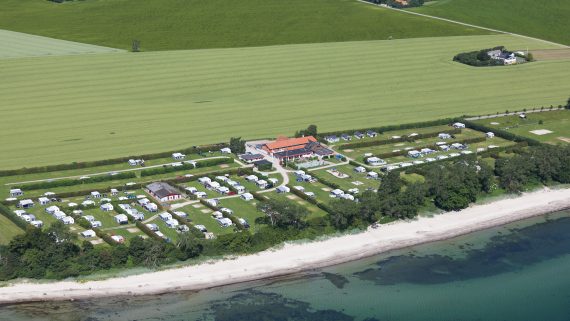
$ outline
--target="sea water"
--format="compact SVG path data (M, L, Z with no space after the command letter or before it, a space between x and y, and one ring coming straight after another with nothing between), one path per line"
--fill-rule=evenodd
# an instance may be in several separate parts
M0 306L0 320L18 321L23 320L197 320L294 321L405 320L464 321L489 320L570 321L570 211L565 211L523 221L448 240L395 251L355 262L276 279L259 281L195 292L186 292L131 298L110 298L64 302L38 303Z

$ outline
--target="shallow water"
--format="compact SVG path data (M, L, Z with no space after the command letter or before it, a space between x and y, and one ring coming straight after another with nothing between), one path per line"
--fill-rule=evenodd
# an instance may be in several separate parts
M300 320L304 321L385 320L474 320L533 320L570 321L570 210L528 220L446 241L423 245L389 253L355 262L284 278L254 282L202 291L132 298L111 298L73 302L20 304L0 307L0 320L204 320L231 321L235 320L260 321Z

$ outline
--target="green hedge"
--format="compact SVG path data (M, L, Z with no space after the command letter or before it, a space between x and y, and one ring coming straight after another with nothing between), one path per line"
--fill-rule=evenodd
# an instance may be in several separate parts
M428 138L436 137L443 131L437 131L439 132L434 132L422 134L418 134L418 136L410 137L405 136L398 139L373 140L364 141L360 141L352 143L342 144L339 148L346 149L353 149L367 147L375 146L392 144L400 142L412 142L416 140ZM460 134L462 129L455 128L451 128L445 131L446 133L453 134Z
M200 202L207 207L213 210L214 211L220 211L218 212L222 213L223 217L228 218L232 221L232 223L236 226L238 230L243 230L245 229L243 225L241 224L237 218L233 216L221 211L220 208L217 207L210 204L203 199L200 199Z
M311 172L311 175L316 178L319 182L333 189L340 189L340 186L337 184L329 181L322 177L318 176L315 172Z
M220 158L196 161L196 167L193 164L183 163L183 166L173 167L175 166L165 165L161 167L150 168L141 171L141 177L157 175L175 172L185 170L190 170L196 168L200 168L209 167L224 164L230 164L234 162L233 158L228 157L226 158Z
M401 151L384 153L373 155L375 156L384 159L384 158L388 158L407 155L409 151L407 150L399 150ZM476 138L472 138L456 141L450 141L449 144L457 143L464 144L468 144L482 142L486 140L486 137L474 137ZM430 148L437 149L438 146L435 144L429 144L431 145L426 145L415 148L415 150L417 150L425 148Z
M250 192L254 198L255 199L259 201L264 202L268 200L265 196L259 193L259 192L252 191Z
M377 127L358 129L339 131L329 132L323 133L319 133L318 138L324 141L324 137L332 135L336 135L338 136L345 133L353 133L359 131L364 133L369 130L372 130L381 133L388 131L407 129L411 129L428 127L442 125L451 124L462 120L462 118L458 117L456 118L452 118L440 119L431 121L411 123L396 125L390 125Z
M59 180L47 181L40 182L22 185L18 185L17 187L23 190L27 191L53 188L58 187L71 186L94 183L117 180L126 179L131 179L136 178L136 173L132 172L122 172L115 175L100 175L88 178L89 179L63 179Z
M187 182L194 181L201 177L211 175L223 175L227 174L248 175L254 172L251 168L230 168L232 169L214 171L195 175L191 177L177 177L177 178L158 180L160 181L172 184L174 185ZM124 185L116 186L111 186L104 188L99 188L99 190L103 190L118 189L119 191L126 190L135 190L143 188L143 187L150 182L146 182L142 183L137 183L133 185L129 186ZM88 189L86 190L81 190L69 192L59 193L54 196L60 198L65 198L81 196L89 195L89 193L96 189Z
M175 152L179 152L187 154L201 154L208 151L217 150L230 146L226 143L216 144L190 147L181 150L134 156L130 156L104 160L81 162L76 162L65 164L53 165L38 167L16 169L14 170L4 170L0 171L0 177L7 176L22 175L36 173L41 173L66 170L88 168L92 167L116 164L125 163L130 159L142 159L149 160L170 157Z
M91 228L96 234L96 235L102 239L107 243L112 246L115 246L119 244L119 243L113 240L110 235L100 229L95 227L96 228Z
M165 241L165 240L147 227L146 224L140 221L136 221L135 224L139 229L150 237L157 240L161 241Z
M179 222L179 224L188 226L190 232L194 237L204 239L205 237L203 233L197 229L195 228L194 224L189 221L188 219L181 217L175 213L171 210L167 210L172 216L175 219Z
M2 204L0 204L0 214L2 214L16 225L22 229L25 230L29 227L34 227L20 218L14 213L9 208Z
M291 185L287 185L290 189L292 193L301 198L314 205L315 205L326 212L330 214L331 213L331 209L326 205L324 203L320 202L314 198L312 198L308 196L304 193L296 189L292 186Z

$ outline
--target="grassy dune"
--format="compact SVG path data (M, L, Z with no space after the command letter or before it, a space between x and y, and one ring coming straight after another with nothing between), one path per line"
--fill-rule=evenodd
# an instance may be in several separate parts
M485 34L489 32L425 18L417 17L367 5L351 0L247 0L234 1L214 0L101 0L75 1L58 4L45 0L3 0L0 12L0 28L63 39L125 49L130 49L132 39L140 39L143 50L161 50L234 47L364 40L382 40L390 37L399 38Z
M424 7L411 9L418 12L451 19L473 24L530 36L555 42L570 45L570 24L568 20L570 16L570 0L550 0L546 1L526 0L441 0L429 3Z
M479 114L561 103L567 99L570 89L567 79L570 69L570 61L546 61L511 67L477 68L451 62L457 52L500 45L510 48L545 48L544 43L502 35L497 36L453 37L383 41L277 46L272 47L141 53L128 53L0 60L2 75L0 86L2 124L0 169L107 158L175 149L184 146L224 141L233 136L256 138L287 134L314 122L323 131L411 122L465 114Z
M2 43L0 50L0 58L14 58L44 56L52 56L99 53L114 52L119 52L122 50L80 43L61 40L5 30L0 30L0 43Z

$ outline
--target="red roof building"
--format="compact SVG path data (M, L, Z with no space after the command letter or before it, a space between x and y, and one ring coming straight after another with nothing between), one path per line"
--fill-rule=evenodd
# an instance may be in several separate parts
M292 138L280 137L275 141L264 145L263 149L272 155L278 152L289 151L293 151L297 149L301 149L305 147L308 143L318 141L312 136L305 136L307 137Z

